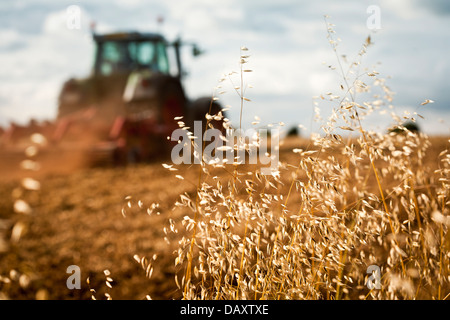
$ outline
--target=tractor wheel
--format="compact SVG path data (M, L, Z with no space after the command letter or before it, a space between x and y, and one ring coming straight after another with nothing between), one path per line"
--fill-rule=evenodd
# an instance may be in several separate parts
M202 121L202 132L204 132L206 128L207 121L206 116L208 114L214 116L218 114L222 109L219 103L213 101L208 97L204 97L196 100L192 102L189 108L189 119L190 119L189 123L193 131L194 121ZM223 120L218 120L210 119L209 125L216 129L220 130L224 132L223 124Z
M161 92L159 97L160 113L160 122L169 128L173 127L174 129L178 127L176 122L174 118L179 116L183 116L185 112L186 98L180 82L174 79L170 78L168 79L163 79L162 83L159 84L159 92Z
M81 85L76 80L72 78L64 83L58 98L58 111L57 118L59 119L66 116L74 113L86 107L87 106Z
M160 90L159 102L160 110L160 123L164 129L162 134L158 137L158 153L157 158L162 158L160 157L170 155L170 151L174 145L170 140L168 142L167 137L172 135L173 131L179 128L177 121L173 118L177 117L184 116L186 107L186 99L185 94L180 82L176 79L172 78L168 78L160 84Z

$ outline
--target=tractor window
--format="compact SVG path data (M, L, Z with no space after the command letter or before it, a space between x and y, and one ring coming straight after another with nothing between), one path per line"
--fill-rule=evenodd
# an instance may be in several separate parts
M139 64L143 65L147 65L154 64L156 59L155 48L153 43L149 42L142 42L138 44L137 43L138 51L137 49L136 59Z
M101 74L107 76L113 73L120 72L128 72L140 68L147 68L165 73L169 73L169 65L166 53L165 45L163 42L145 41L105 41L101 46L99 65L99 70Z
M133 42L129 44L130 54L135 62L136 62L138 67L150 67L151 70L155 70L159 71L163 73L169 73L169 68L165 44L162 42L156 42L146 41L144 42Z
M163 42L159 42L157 43L158 61L158 66L160 71L164 73L168 74L170 71L167 54L166 53L166 47L164 43Z
M120 42L111 41L107 41L102 44L101 52L100 57L100 70L101 74L106 76L113 73L127 71L130 67L131 61L129 56L126 51L124 44Z

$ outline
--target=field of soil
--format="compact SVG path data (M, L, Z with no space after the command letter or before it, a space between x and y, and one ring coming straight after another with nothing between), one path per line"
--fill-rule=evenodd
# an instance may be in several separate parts
M118 168L78 169L72 172L56 172L35 173L35 177L40 183L40 190L32 191L21 188L21 180L9 172L0 177L0 298L19 299L90 299L94 289L96 299L105 299L105 292L115 299L145 299L148 294L154 299L166 299L181 298L174 280L175 268L173 251L178 247L177 239L164 233L163 227L168 226L168 219L180 220L187 213L180 209L174 209L174 204L182 193L194 194L199 171L197 165L186 166L175 173L163 168L161 162ZM426 156L426 165L438 168L438 154L448 146L446 138L436 138ZM295 155L291 151L293 147L305 147L306 141L291 138L281 150L281 159L295 165ZM80 266L81 274L81 289L68 289L66 283L69 276L66 269L72 265ZM154 269L150 279L146 277L145 271L134 259L134 255L144 256L153 263ZM32 211L27 214L14 212L14 199L24 199L30 206ZM160 205L149 215L148 210L154 202ZM110 271L108 284L104 270ZM176 179L175 174L183 175L184 180ZM177 236L182 237L181 230Z

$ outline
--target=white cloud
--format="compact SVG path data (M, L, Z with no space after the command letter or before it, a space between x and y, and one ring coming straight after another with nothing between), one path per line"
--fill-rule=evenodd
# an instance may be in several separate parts
M385 9L389 10L394 13L398 17L406 20L410 20L421 17L428 12L424 7L417 5L417 1L407 0L399 0L393 1L385 0L381 0L380 7L383 9L382 14Z
M84 23L80 30L71 30L66 27L66 11L62 10L49 13L43 23L41 33L25 36L24 44L16 49L0 51L0 58L5 65L4 70L7 77L0 90L0 96L4 102L0 112L3 126L7 120L13 120L23 124L30 117L41 119L52 118L56 115L56 106L57 96L64 80L70 76L79 76L86 75L89 70L90 58L86 51L92 49L90 38L88 31L86 19L80 20ZM82 11L82 16L87 17L87 13Z
M48 8L42 19L30 18L28 27L16 27L15 21L23 16L30 17L35 7L30 4L10 4L14 17L0 21L0 59L3 65L2 86L0 90L0 124L5 124L6 119L24 120L31 116L52 118L56 112L56 97L64 80L71 76L81 77L88 74L92 61L92 43L88 25L96 19L98 32L124 29L145 31L162 30L170 41L180 34L187 40L196 42L208 53L195 59L186 51L183 56L186 68L190 73L185 83L188 94L191 98L210 95L222 73L238 69L239 47L246 44L251 50L250 67L255 70L247 79L255 87L249 92L253 101L247 111L288 123L286 119L298 122L311 118L311 96L337 89L340 82L335 73L321 63L336 64L336 58L327 41L323 14L329 14L340 39L339 52L353 58L370 32L366 26L368 4L380 5L382 30L372 34L374 45L363 59L363 65L369 67L379 59L383 63L377 71L394 77L390 83L401 105L410 105L425 98L430 98L437 101L431 108L445 109L444 103L450 99L445 85L450 66L447 56L450 32L448 16L438 16L415 1L340 2L328 1L316 2L281 0L211 2L205 0L167 1L161 2L136 0L108 2L81 2L81 30L67 29L67 8L72 2L57 3L41 0L41 8ZM224 103L234 102L234 92L228 92L222 99ZM157 26L156 17L164 15L165 20L162 26ZM251 122L252 114L246 115Z
M130 8L137 8L145 3L143 0L116 0L115 2L119 7Z
M0 49L7 50L24 44L24 39L23 39L21 34L15 30L9 29L3 29L5 30L0 30L0 37L2 40L0 43Z

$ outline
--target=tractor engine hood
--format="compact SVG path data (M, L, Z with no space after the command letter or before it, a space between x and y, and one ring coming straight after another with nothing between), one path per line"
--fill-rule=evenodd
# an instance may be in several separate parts
M138 101L153 99L157 96L156 86L152 84L153 77L154 73L149 70L139 70L137 71L133 71L129 76L124 90L123 97L124 102L127 103Z

